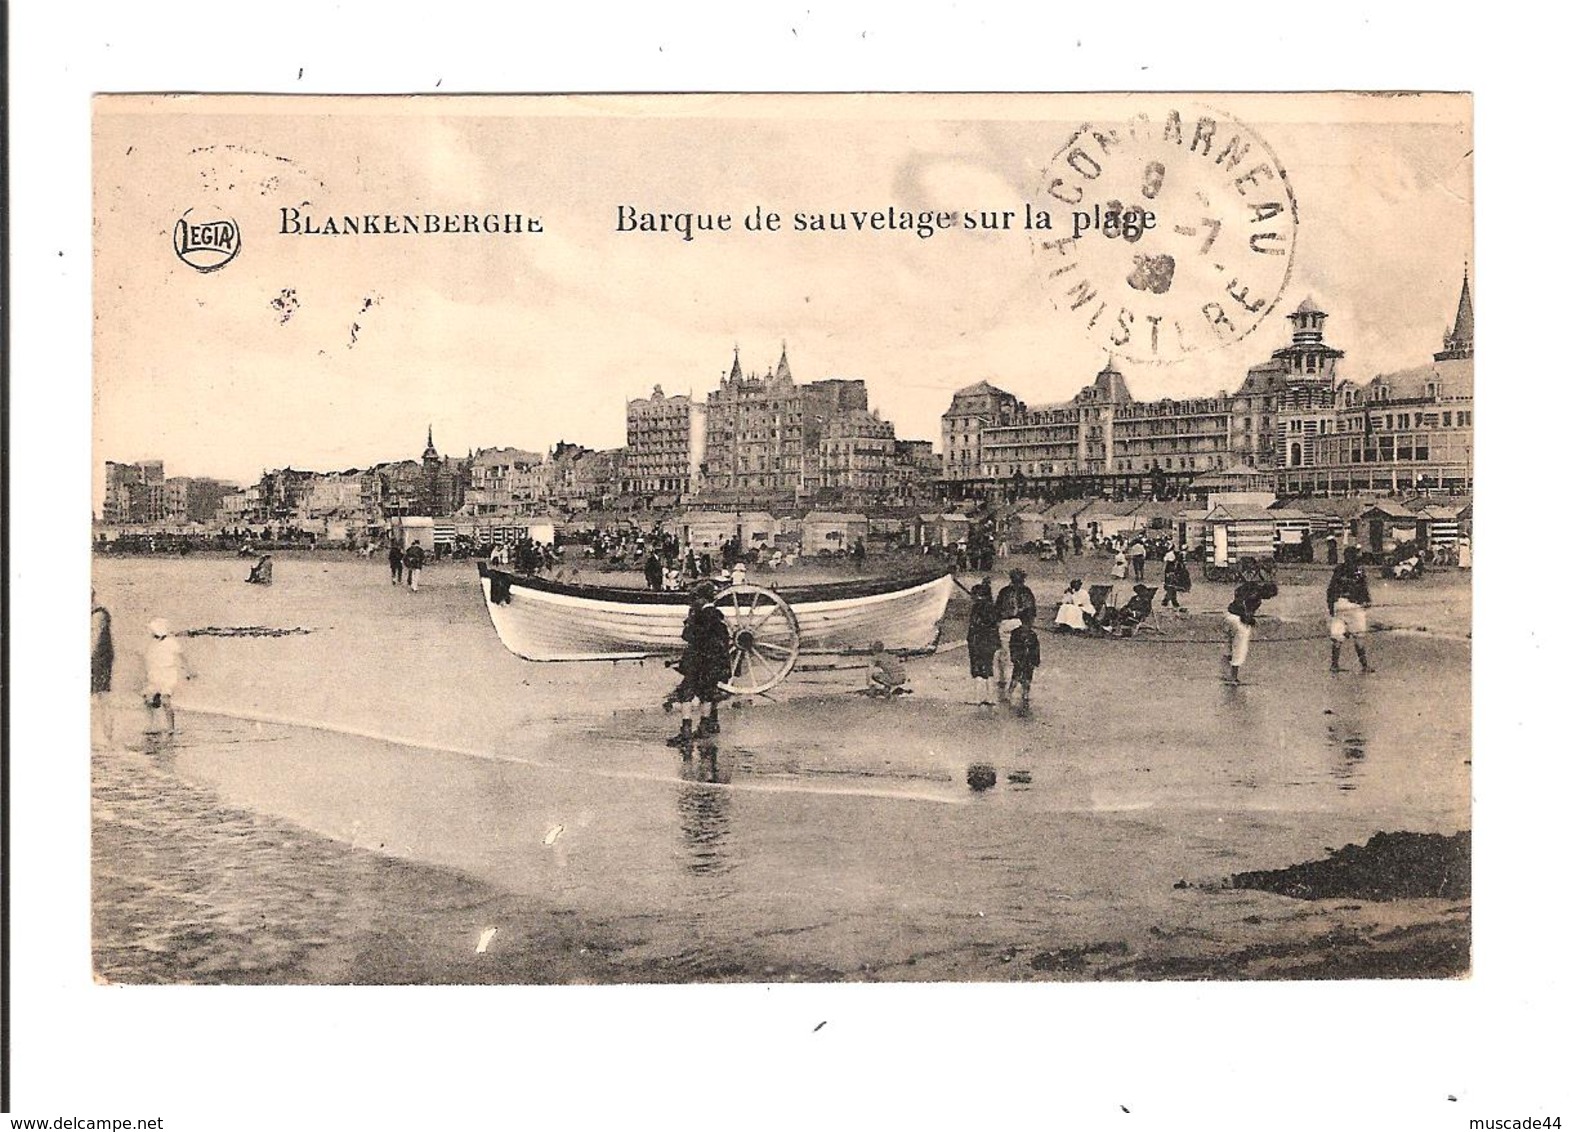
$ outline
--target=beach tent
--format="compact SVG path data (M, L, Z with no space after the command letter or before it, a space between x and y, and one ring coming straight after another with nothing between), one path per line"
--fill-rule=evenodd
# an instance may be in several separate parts
M1068 531L1073 524L1082 526L1076 516L1092 504L1093 500L1079 499L1060 500L1040 509L1048 528L1053 531L1063 530Z

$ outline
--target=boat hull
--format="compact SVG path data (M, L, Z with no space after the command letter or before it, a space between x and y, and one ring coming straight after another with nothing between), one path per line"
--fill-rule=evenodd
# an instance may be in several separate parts
M533 661L617 660L679 655L683 650L682 630L688 611L688 600L682 592L661 594L564 585L482 568L480 581L487 610L499 638L516 656ZM913 582L873 583L780 590L796 618L802 652L839 652L867 649L876 639L894 651L920 651L934 647L953 583L947 575ZM736 620L740 611L722 599L719 606L730 622Z

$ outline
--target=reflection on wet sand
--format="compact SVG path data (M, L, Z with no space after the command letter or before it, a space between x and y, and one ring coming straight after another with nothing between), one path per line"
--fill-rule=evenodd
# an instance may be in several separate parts
M1336 708L1328 708L1327 741L1335 756L1328 772L1340 791L1354 791L1365 774L1368 742L1368 730L1366 722L1366 686L1361 683L1354 686L1352 693Z
M714 741L700 741L696 747L683 749L679 772L684 784L678 789L676 799L684 845L687 853L686 869L696 875L731 871L735 863L727 854L732 797L730 792L709 787L731 783L734 759L730 752L723 756Z

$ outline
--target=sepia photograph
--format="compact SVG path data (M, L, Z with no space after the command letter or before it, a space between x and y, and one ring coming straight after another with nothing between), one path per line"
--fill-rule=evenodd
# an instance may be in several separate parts
M1555 1129L1566 1114L1558 863L1563 858L1555 318L1559 294L1555 37L1499 12L963 6L237 6L87 3L7 12L4 460L0 793L0 1125L64 1129L614 1128L718 1121L751 1128ZM1475 428L1475 335L1493 375Z
M1466 93L1093 94L1089 95L99 96L92 103L91 949L93 978L106 984L511 985L1467 980L1471 975L1475 300L1472 100Z

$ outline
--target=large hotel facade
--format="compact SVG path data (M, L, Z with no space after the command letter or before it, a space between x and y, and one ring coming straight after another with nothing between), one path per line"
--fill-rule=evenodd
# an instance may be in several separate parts
M843 500L895 503L913 498L922 478L932 479L931 452L923 443L898 441L892 425L870 409L864 380L833 377L801 384L795 382L784 343L777 363L762 374L744 371L738 349L717 388L700 404L685 397L666 397L658 385L650 396L628 402L623 494L647 505L667 506L682 502L762 506L788 505L828 494Z
M1096 495L1175 497L1205 474L1243 467L1274 474L1280 494L1470 488L1472 483L1472 307L1466 276L1454 324L1430 364L1377 377L1363 384L1338 379L1337 367L1344 354L1324 341L1326 314L1308 297L1289 317L1292 339L1266 362L1251 368L1235 392L1182 400L1136 401L1112 361L1088 385L1064 404L1033 406L984 381L959 390L942 418L944 494L965 497L1005 492L1044 499Z

